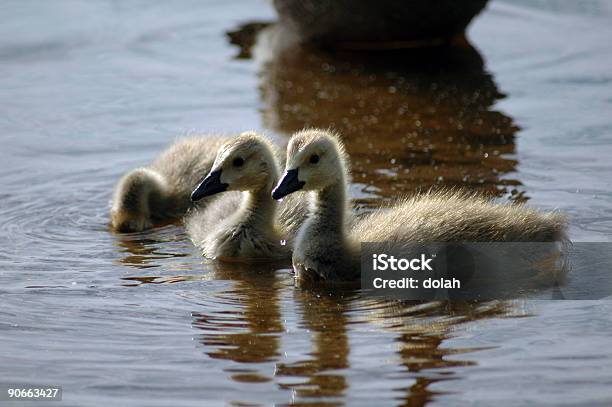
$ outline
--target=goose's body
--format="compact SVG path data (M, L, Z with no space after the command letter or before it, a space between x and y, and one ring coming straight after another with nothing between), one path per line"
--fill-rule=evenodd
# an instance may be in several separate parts
M558 213L545 213L517 205L500 205L476 196L454 192L429 193L409 199L388 208L382 208L354 222L348 208L348 174L346 153L338 138L324 131L310 130L295 134L288 145L286 175L274 191L273 196L278 198L299 189L314 191L311 196L311 214L299 231L294 245L293 264L297 277L330 280L354 279L359 276L360 242L482 242L495 241L524 242L528 241L545 242L565 240L566 219Z
M111 214L111 226L114 230L122 232L133 232L140 231L150 228L157 222L179 218L192 206L190 195L193 188L201 180L202 174L208 173L215 158L217 150L229 138L218 136L201 136L180 139L163 152L150 166L132 170L123 176L116 185L112 201Z
M186 218L187 231L195 245L199 247L205 257L230 261L263 261L289 259L291 255L291 244L299 226L306 217L308 203L296 196L278 203L270 198L271 191L279 176L278 163L278 152L275 146L266 139L253 133L245 133L234 139L229 141L220 148L210 173L194 191L192 197L197 200L202 196L207 196L228 190L242 191L242 196L225 199L225 193L205 208L192 211Z
M495 204L483 197L458 191L441 191L428 193L404 200L388 208L381 208L362 218L351 232L355 236L360 236L362 241L419 242L499 242L503 241L520 242L530 241L539 242L559 241L564 239L565 218L557 212L543 212L520 205L507 205Z

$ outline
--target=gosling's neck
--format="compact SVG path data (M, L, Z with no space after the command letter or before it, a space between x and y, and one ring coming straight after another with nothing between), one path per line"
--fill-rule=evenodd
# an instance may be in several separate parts
M241 207L241 223L250 228L261 231L272 230L275 222L276 203L271 197L272 183L268 183L267 185L259 189L243 192L243 197Z
M347 220L349 216L348 209L348 188L345 179L341 179L321 190L315 192L314 198L311 202L311 213L313 213L313 220L317 230L323 230L327 232L337 234L344 237L346 230Z

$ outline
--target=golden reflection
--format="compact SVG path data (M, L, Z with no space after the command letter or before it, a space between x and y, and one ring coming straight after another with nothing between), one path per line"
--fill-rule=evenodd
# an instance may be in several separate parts
M516 311L506 302L475 303L443 301L439 302L419 303L400 301L387 301L381 300L379 304L387 305L372 307L376 309L369 314L370 322L383 325L387 329L398 333L397 340L398 346L397 351L400 363L406 370L406 378L410 381L409 385L398 388L405 393L399 405L408 407L423 406L444 392L431 390L430 385L441 381L462 379L451 368L459 366L469 366L476 363L470 360L453 358L449 359L451 355L465 354L477 351L484 348L449 348L444 346L444 341L452 337L452 330L463 323L494 317L505 317ZM375 305L377 300L372 300Z
M285 273L269 265L214 264L211 279L218 280L230 280L234 282L230 289L215 294L215 300L220 302L218 309L208 306L205 312L193 312L193 327L202 331L197 340L204 345L207 355L214 359L223 359L245 364L272 362L278 360L281 334L284 330L279 301L279 292L282 286L278 273ZM271 380L269 376L253 368L227 369L234 381L258 383Z
M345 314L349 301L343 293L302 290L296 290L295 299L300 305L301 325L313 333L313 348L310 354L312 358L292 363L277 363L276 376L281 377L285 376L306 379L288 383L284 382L278 385L284 389L292 390L295 398L330 398L341 397L349 385L341 370L349 368L348 358L350 349L347 328L348 319ZM324 405L337 404L333 402Z
M364 325L380 326L383 330L394 334L397 345L397 361L404 368L401 377L396 378L397 384L394 390L402 393L400 406L423 406L443 392L431 390L431 384L447 380L457 380L461 378L452 369L459 366L470 366L476 362L462 358L448 358L449 356L476 352L482 348L452 348L444 346L444 341L451 337L454 329L464 323L487 318L509 316L514 310L508 303L492 302L483 304L459 302L432 302L426 303L376 299L365 299L355 290L332 290L326 288L317 290L296 289L295 299L300 305L301 327L312 332L312 349L310 358L291 363L277 363L276 374L280 388L294 391L292 405L341 405L345 403L344 397L351 384L344 373L351 368L349 361L350 343L349 325L356 331L372 329ZM380 360L381 364L391 362Z
M436 47L366 52L342 50L324 50L294 43L276 26L270 26L260 31L253 53L261 61L261 91L264 104L263 114L266 127L287 135L306 127L334 128L342 133L351 157L354 182L363 184L363 191L384 198L393 198L399 193L408 193L437 186L470 188L494 195L508 194L511 199L521 200L525 197L517 188L521 182L506 175L516 170L514 135L518 129L511 118L493 107L502 96L490 74L485 70L483 58L463 37Z
M183 244L185 241L185 235L183 231L170 224L160 229L145 232L125 234L114 234L115 238L115 245L122 257L116 261L122 265L128 266L140 269L152 268L161 266L160 260L166 259L179 258L189 256L191 248L191 244ZM173 251L168 250L173 246L167 243L178 243L177 250ZM179 248L184 249L189 248L185 251L180 251Z

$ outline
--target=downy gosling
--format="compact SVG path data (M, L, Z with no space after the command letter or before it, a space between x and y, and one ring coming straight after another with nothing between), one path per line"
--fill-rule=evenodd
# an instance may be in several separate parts
M284 176L273 191L273 199L280 199L298 190L312 191L310 197L310 215L298 231L294 245L293 266L297 278L307 280L353 280L360 276L360 242L478 242L501 241L518 242L533 241L540 242L565 241L566 218L558 213L546 213L516 205L499 205L482 198L454 192L429 193L409 199L388 208L381 208L351 224L352 215L348 207L349 168L347 155L343 145L337 136L326 131L312 129L296 133L289 142Z
M208 173L213 163L218 149L229 138L217 136L200 136L180 139L168 148L149 166L132 170L123 176L117 184L114 191L110 213L112 229L119 232L138 232L151 228L155 223L181 218L192 205L190 195L193 188L201 179L202 174Z
M257 261L286 260L291 258L291 245L299 226L306 219L307 203L297 195L280 203L270 199L270 194L280 175L278 149L266 138L253 132L242 134L238 137L227 142L220 148L210 172L192 193L191 198L194 201L226 191L242 191L242 198L226 198L225 194L203 209L197 209L188 214L185 222L188 233L195 245L199 247L205 257L228 261L252 262Z

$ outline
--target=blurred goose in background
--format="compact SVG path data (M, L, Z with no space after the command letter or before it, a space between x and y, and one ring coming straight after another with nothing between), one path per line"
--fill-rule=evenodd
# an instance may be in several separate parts
M200 136L180 139L163 152L150 166L132 170L123 176L115 187L110 214L112 229L119 232L138 232L153 227L154 223L180 218L192 205L190 195L193 188L201 179L202 174L208 173L212 165L218 149L227 138L218 136Z
M291 246L294 236L307 214L307 202L298 195L279 204L270 198L271 190L280 177L279 164L280 159L278 150L268 139L253 132L246 132L224 144L219 150L211 171L192 193L191 200L196 201L226 191L242 191L242 197L222 195L205 208L195 210L189 213L185 221L188 233L195 245L201 248L205 257L229 261L252 261L290 259L291 253Z
M351 280L359 277L360 263L360 242L524 242L529 241L542 242L565 241L566 218L558 213L547 213L517 205L499 205L473 195L455 192L434 192L403 200L394 206L379 209L350 225L352 216L348 206L349 171L347 154L338 136L325 131L315 129L298 132L290 140L287 151L286 170L282 179L273 191L273 199L280 199L298 190L312 191L310 198L311 214L298 231L294 245L293 266L298 279L333 280Z

